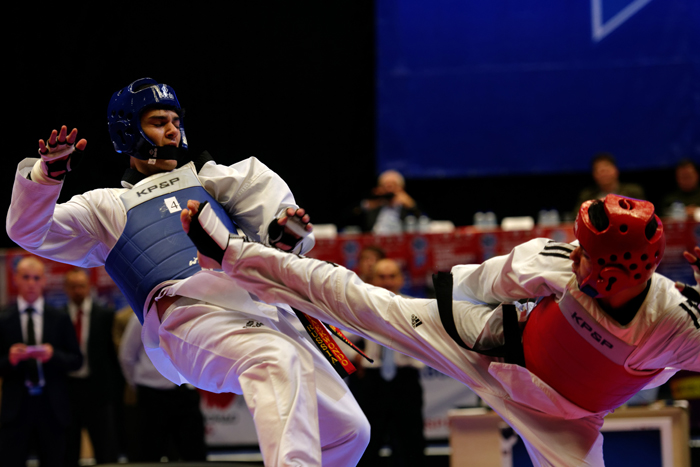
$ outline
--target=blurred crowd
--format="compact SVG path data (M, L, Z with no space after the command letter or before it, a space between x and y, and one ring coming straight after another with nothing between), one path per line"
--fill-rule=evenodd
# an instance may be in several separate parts
M601 152L593 156L590 163L591 182L588 186L574 187L570 193L555 193L558 200L575 199L575 203L570 208L557 210L542 209L538 218L532 221L548 225L565 221L573 221L582 203L591 199L601 199L610 193L653 202L660 216L667 219L680 220L692 218L700 204L700 179L696 163L688 158L680 159L675 166L675 188L668 193L656 194L653 200L649 198L642 183L620 173L615 155L607 152ZM432 196L430 200L417 201L407 190L406 181L402 174L394 170L387 170L379 175L376 186L370 190L369 194L353 207L343 221L343 230L347 232L362 232L378 234L389 234L402 232L429 231L434 223L432 212L437 210L433 203L446 201ZM477 209L472 223L476 226L495 227L503 217L523 215L527 213L492 213L484 198L480 204L478 200L469 203L468 209ZM553 201L542 199L541 206L550 206ZM659 180L660 184L672 185L671 180Z

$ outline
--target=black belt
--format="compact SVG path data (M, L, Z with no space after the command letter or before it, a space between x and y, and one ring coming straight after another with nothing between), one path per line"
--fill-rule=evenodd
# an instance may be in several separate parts
M525 367L525 362L517 310L513 304L502 304L505 345L487 350L477 350L468 346L459 335L454 319L453 308L453 277L451 273L439 272L432 275L435 291L439 314L443 327L451 338L464 349L488 356L504 358L506 363L516 364Z

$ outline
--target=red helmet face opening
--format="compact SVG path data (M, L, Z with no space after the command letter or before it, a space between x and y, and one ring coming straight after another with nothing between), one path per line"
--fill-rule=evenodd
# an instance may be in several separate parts
M650 202L609 194L602 200L591 200L584 203L581 207L575 222L575 235L590 258L590 272L579 284L580 289L594 298L605 297L645 282L650 278L662 259L665 247L665 238L662 224Z

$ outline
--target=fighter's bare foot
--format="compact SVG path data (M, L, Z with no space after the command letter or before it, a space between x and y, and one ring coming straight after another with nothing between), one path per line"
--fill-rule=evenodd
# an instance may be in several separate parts
M186 233L189 233L190 226L193 216L198 212L200 204L197 200L188 200L187 204L187 208L182 210L180 216L183 229Z

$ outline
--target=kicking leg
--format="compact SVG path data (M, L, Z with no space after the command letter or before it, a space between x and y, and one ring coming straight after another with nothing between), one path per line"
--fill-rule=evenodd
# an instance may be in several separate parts
M230 236L208 206L204 207L200 215L192 217L191 213L199 207L190 201L181 217L184 230L199 230L198 234L190 236L199 250L218 257L224 271L245 289L269 303L286 303L322 320L414 357L442 372L464 382L474 388L487 384L483 379L493 380L486 370L489 362L480 355L462 349L449 337L441 323L435 300L409 299L396 295L385 289L366 284L353 272L334 264L283 252L236 236Z

